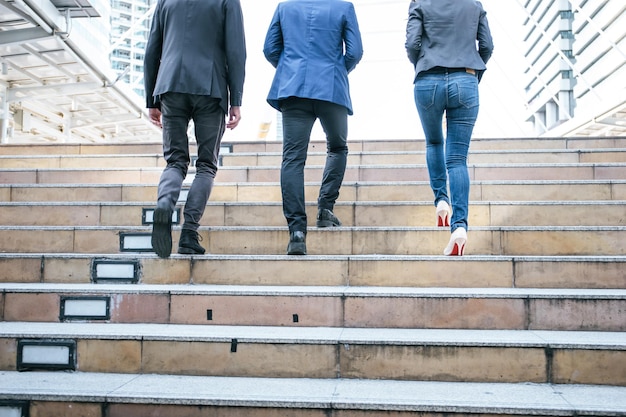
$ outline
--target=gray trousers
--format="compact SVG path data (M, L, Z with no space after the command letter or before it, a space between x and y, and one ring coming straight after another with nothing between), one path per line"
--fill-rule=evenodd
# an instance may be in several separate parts
M281 169L281 186L283 205L283 211L289 227L290 232L307 230L307 218L305 210L304 179L304 171L311 131L316 120L319 119L327 138L327 156L318 199L318 208L333 210L345 173L348 153L347 140L348 129L347 124L348 110L343 106L324 101L299 98L288 98L281 103L281 110L283 118L283 155Z
M193 119L198 150L198 158L196 164L196 174L189 191L184 210L184 222L182 228L197 231L213 186L214 179L218 169L218 162L220 146L225 129L225 113L220 104L220 100L208 96L177 93L166 93L160 97L161 103L163 134L163 151L167 165L161 176L158 188L158 204L165 204L173 210L175 206L190 164L188 129L190 121Z

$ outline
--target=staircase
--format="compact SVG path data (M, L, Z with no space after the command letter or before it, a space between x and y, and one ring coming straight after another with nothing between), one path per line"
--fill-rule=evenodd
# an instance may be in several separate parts
M450 231L436 227L422 141L350 141L349 165L335 212L345 225L337 229L315 229L313 221L326 144L312 141L305 175L310 227L307 239L308 257L285 256L288 232L282 213L279 180L281 144L272 142L224 143L220 171L199 232L208 255L158 258L150 248L151 222L159 177L164 165L160 144L99 145L78 144L2 145L0 155L0 416L18 417L277 416L311 417L578 416L626 416L626 138L474 139L469 164L471 179L469 239L465 257L441 257ZM180 233L180 210L174 214L174 250Z

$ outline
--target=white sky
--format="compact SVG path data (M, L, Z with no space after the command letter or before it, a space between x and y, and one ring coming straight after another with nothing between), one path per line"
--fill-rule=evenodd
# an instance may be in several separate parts
M405 32L409 0L353 0L359 22L364 44L364 58L350 76L351 91L355 114L349 118L349 139L399 139L424 138L413 100L413 70L404 50ZM488 65L488 69L480 85L481 107L478 121L474 131L474 137L517 137L531 135L531 128L525 121L523 70L525 66L521 36L522 22L524 12L515 0L481 0L487 13L495 45L494 55ZM276 114L265 101L275 69L264 59L262 51L265 34L278 0L241 0L245 18L248 57L242 121L238 128L226 133L224 140L253 140L258 138L259 126L265 121L272 121L272 127L268 136L270 140L276 137L275 126ZM318 125L314 130L313 139L323 139L324 135Z

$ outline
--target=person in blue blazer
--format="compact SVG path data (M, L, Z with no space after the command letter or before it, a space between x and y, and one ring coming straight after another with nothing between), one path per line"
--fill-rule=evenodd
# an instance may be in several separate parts
M267 99L269 104L282 113L283 135L283 155L281 169L281 183L283 210L289 228L290 236L287 253L291 255L306 255L307 216L305 211L304 170L311 131L315 121L319 119L327 138L327 157L318 199L317 227L332 227L342 225L333 211L345 173L348 152L347 139L347 116L353 114L348 75L356 66L363 56L362 40L353 3L341 0L288 0L278 4L268 30L264 45L265 58L277 69Z
M467 239L469 194L470 182L467 166L467 158L472 134L479 108L479 97L478 84L494 49L486 13L481 3L475 0L412 0L409 7L405 46L410 62L415 66L414 91L415 102L426 139L426 160L436 208L437 226L450 227L451 236L443 255L463 255ZM444 114L446 118L446 131L444 136L442 125ZM450 217L450 202L452 206L452 213Z
M144 79L147 105L151 122L163 128L163 151L167 165L160 178L157 202L153 220L152 245L159 257L168 258L172 250L171 219L190 161L187 131L190 121L194 121L198 155L195 174L184 208L184 219L178 247L178 254L202 254L206 251L199 243L197 230L211 192L218 165L220 143L226 128L234 129L240 121L245 72L246 50L242 10L239 0L159 0L155 9L144 59Z

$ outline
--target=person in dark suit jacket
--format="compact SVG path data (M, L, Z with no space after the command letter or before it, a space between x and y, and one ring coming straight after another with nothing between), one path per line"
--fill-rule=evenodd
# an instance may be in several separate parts
M486 14L481 3L475 0L411 0L406 31L406 48L410 62L415 66L414 96L421 123L426 137L426 156L431 188L434 193L434 201L438 226L451 227L451 236L443 255L463 255L467 238L470 181L467 166L467 158L472 133L479 109L478 83L493 52L493 42ZM444 138L442 122L445 113L447 133ZM450 219L450 202L452 206L452 214ZM448 183L451 192L448 196Z
M278 5L266 35L264 50L265 57L277 69L267 100L271 106L283 113L283 158L281 168L281 182L283 210L290 232L290 239L287 250L290 255L306 255L307 216L305 210L304 169L311 131L315 121L319 119L327 137L327 156L318 201L317 227L341 226L341 221L332 213L345 172L348 151L347 142L347 116L353 114L347 74L354 69L362 57L363 51L361 36L353 3L341 0L287 0Z
M157 206L154 213L152 244L157 254L163 258L169 257L172 249L171 219L190 161L187 131L189 123L193 119L198 150L195 175L184 208L184 219L178 249L180 254L202 254L206 251L199 243L199 223L210 195L217 170L220 143L226 128L234 129L240 121L245 71L246 49L242 10L239 0L159 0L155 9L144 59L144 77L147 105L151 122L163 128L163 151L167 165L161 176L158 188Z

